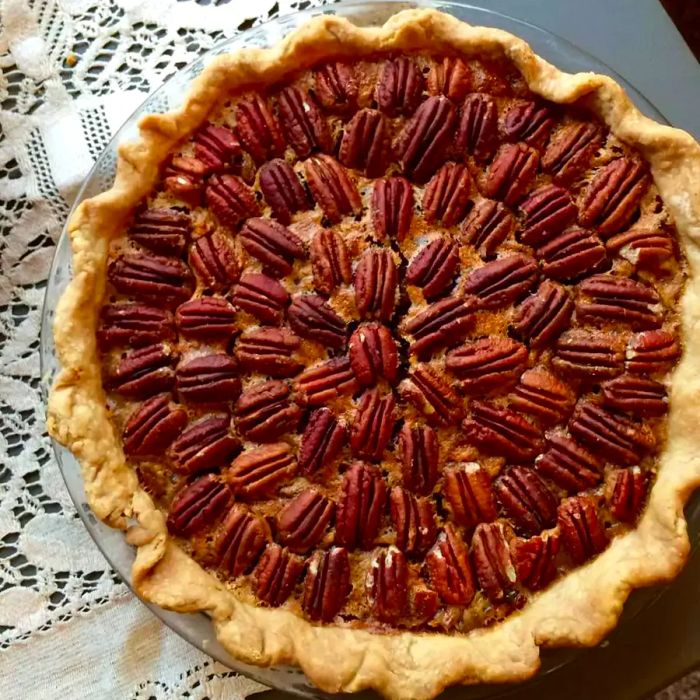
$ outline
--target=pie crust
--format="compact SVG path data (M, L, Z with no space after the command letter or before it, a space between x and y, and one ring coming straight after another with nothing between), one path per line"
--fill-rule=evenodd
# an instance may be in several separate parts
M88 502L96 515L111 526L126 530L128 541L138 548L133 570L133 586L142 598L172 611L209 613L220 641L237 659L260 666L295 664L322 690L351 692L370 687L391 698L431 698L450 684L517 681L531 677L539 667L539 647L596 645L615 625L631 589L674 578L690 551L682 507L700 480L700 447L696 427L700 401L700 249L700 146L684 131L658 124L642 115L612 78L588 73L565 74L535 55L525 41L500 30L471 26L434 10L406 10L395 15L381 28L358 28L346 20L329 16L317 17L269 50L252 48L216 57L194 82L182 108L170 113L144 116L139 140L122 146L114 185L110 190L80 204L68 225L73 254L73 278L57 307L54 334L62 369L49 396L48 423L50 434L74 453L81 463ZM493 627L477 629L463 635L408 632L380 634L363 629L315 625L286 610L259 607L240 601L170 539L165 520L127 463L107 409L95 334L105 290L109 245L139 202L148 194L159 176L159 167L172 149L204 122L223 91L238 86L275 83L291 71L309 67L324 58L361 57L395 50L457 51L471 57L506 56L523 75L531 91L557 104L582 103L603 121L618 139L638 149L648 163L660 194L674 218L689 272L680 307L684 352L671 380L667 440L647 506L635 530L616 538L601 555L563 577L531 599L527 606Z

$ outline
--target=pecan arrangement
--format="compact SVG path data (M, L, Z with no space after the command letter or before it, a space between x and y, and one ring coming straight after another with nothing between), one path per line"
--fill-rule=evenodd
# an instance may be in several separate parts
M243 598L265 606L284 606L315 623L462 632L496 622L528 603L529 596L603 551L613 538L634 526L646 502L665 438L666 380L681 352L676 309L685 273L673 225L640 155L616 139L588 113L537 100L511 65L417 53L352 63L331 61L290 77L283 86L231 96L164 164L159 183L110 249L109 292L97 334L109 404L127 456L149 494L166 514L169 531L194 558Z

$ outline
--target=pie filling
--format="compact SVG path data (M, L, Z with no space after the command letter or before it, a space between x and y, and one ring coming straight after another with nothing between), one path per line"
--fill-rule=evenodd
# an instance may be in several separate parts
M665 438L668 376L681 351L676 309L685 274L673 223L639 154L619 141L581 105L564 107L537 99L511 64L418 54L382 56L354 63L327 62L268 89L223 94L219 109L164 165L157 186L110 248L109 292L98 331L109 409L143 487L166 514L169 531L181 546L241 599L263 606L284 606L311 621L390 631L397 628L461 632L494 623L527 604L533 594L606 549L612 538L634 527L646 500Z

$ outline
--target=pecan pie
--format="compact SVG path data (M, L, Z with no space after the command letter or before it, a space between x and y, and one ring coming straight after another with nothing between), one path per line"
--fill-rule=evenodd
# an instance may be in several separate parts
M330 692L374 687L390 697L429 698L451 683L524 679L537 670L540 646L596 643L615 623L630 589L674 576L688 553L682 504L700 478L698 347L698 258L700 148L687 134L646 120L610 78L561 73L534 55L521 40L496 30L470 27L435 11L406 11L379 28L361 29L333 16L318 18L271 50L252 49L215 59L199 78L181 111L144 118L139 142L124 146L114 188L80 205L70 224L75 274L57 313L56 338L63 369L50 396L49 429L82 461L88 498L98 517L127 531L138 551L132 579L143 598L177 611L208 611L225 646L243 660L263 665L298 662L313 681Z

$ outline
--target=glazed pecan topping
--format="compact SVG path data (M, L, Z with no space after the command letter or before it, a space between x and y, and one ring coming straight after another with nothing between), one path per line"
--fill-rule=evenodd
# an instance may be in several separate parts
M326 300L316 294L302 294L294 297L288 311L289 322L292 329L302 337L310 339L334 348L338 348L345 344L346 336L346 324L331 307Z
M406 273L406 281L421 288L426 299L430 300L439 296L451 286L459 268L460 260L457 245L448 239L440 237L433 240L422 248L414 257L408 266Z
M230 432L230 417L226 415L215 415L205 417L190 424L172 444L168 452L178 471L186 474L190 474L220 466L228 462L239 449L240 443Z
M279 607L289 598L299 579L304 567L304 560L291 554L277 544L272 543L267 546L253 573L255 593L259 600L272 607Z
M545 171L551 174L554 181L563 184L567 184L571 182L587 168L592 158L600 147L602 143L602 134L600 128L593 124L584 122L570 125L562 128L555 134L548 145L542 158L542 166Z
M416 426L405 422L401 430L399 438L402 472L402 480L405 487L410 490L423 495L430 493L438 478L439 446L436 432L430 426Z
M170 389L173 384L175 377L172 366L177 358L170 346L162 344L156 344L129 351L121 358L116 367L109 375L106 382L108 388L125 396L138 399L142 399Z
M426 557L426 565L432 586L438 593L443 602L449 605L468 605L473 598L476 591L467 547L457 529L447 522L443 531L438 537L437 541Z
M469 341L447 353L445 367L459 379L462 390L466 393L476 395L499 393L513 386L526 368L528 359L528 351L525 346L508 338L495 336Z
M541 149L547 140L554 125L554 120L548 108L531 101L516 102L506 111L503 121L503 131L508 140L516 142L521 141L534 148Z
M324 64L315 71L315 83L316 89L315 93L321 106L330 111L342 114L349 112L356 107L358 95L358 85L354 74L353 65L339 61Z
M354 280L356 306L362 318L372 318L385 321L389 320L393 314L398 286L398 272L390 249L384 248L370 248L362 255L356 269Z
M474 461L463 465L445 470L443 491L446 496L451 517L457 525L470 529L482 522L488 522L496 519L497 514L493 488L489 474Z
M576 564L581 564L603 550L607 544L607 535L597 513L595 500L588 496L576 496L564 500L558 507L558 525L564 547Z
M473 245L482 258L489 258L495 255L499 247L515 229L515 222L513 217L503 204L490 200L483 200L474 206L464 221L462 228L462 234L464 242Z
M355 114L346 127L339 148L338 159L346 167L362 171L367 177L376 177L384 173L387 166L389 154L389 136L385 118L379 111L371 109L362 109Z
M552 279L565 281L573 280L596 271L605 265L607 259L605 247L596 235L580 229L575 229L563 233L555 237L537 250L537 255L542 261L542 271L544 275Z
M596 486L602 479L602 462L571 438L554 434L547 437L548 450L536 458L535 467L542 475L570 493L576 493Z
M399 386L399 390L402 396L419 410L431 424L441 427L457 424L463 415L463 406L460 398L444 378L436 374L425 365L418 365Z
M281 483L292 478L297 473L297 465L296 461L290 452L290 446L286 443L276 443L247 450L240 454L232 463L224 477L233 493L238 497L244 499L255 499L274 493Z
M375 467L356 461L346 472L342 480L340 500L337 505L335 543L350 548L371 549L378 532L387 497L387 486L379 470Z
M206 201L208 206L222 224L233 229L243 220L249 217L259 216L260 210L254 190L244 183L242 179L235 175L225 174L223 175L216 175L209 179L205 192Z
M279 124L269 108L266 100L259 95L254 94L249 97L238 102L235 109L235 131L243 146L250 154L256 163L262 163L270 158L282 156L285 149L285 143L280 130Z
M680 356L680 347L674 335L664 330L654 330L640 333L634 336L630 341L625 353L626 363L626 369L630 372L641 374L650 374L666 370Z
M322 539L333 515L334 509L334 504L318 492L312 489L307 489L285 504L283 508L276 515L276 529L280 542L293 552L304 553L317 545Z
M392 394L382 396L377 388L366 390L361 398L351 425L350 442L353 454L358 457L374 461L380 461L387 445L391 438L396 418L395 413L396 403Z
M457 117L454 105L445 96L435 96L429 98L420 105L401 133L397 143L397 152L401 169L408 176L421 183L426 181L444 161L446 152L453 138Z
M324 407L316 410L311 414L307 425L301 438L298 461L300 470L303 474L311 474L331 464L339 454L345 442L346 436L346 430L329 409Z
M310 254L312 265L315 289L325 294L331 294L336 287L344 283L348 284L352 278L352 272L347 248L341 236L331 229L319 229L312 241L310 248Z
M299 158L305 158L315 151L331 152L332 148L332 141L328 125L314 99L308 94L293 86L288 86L281 91L278 97L278 107L281 126L288 143L292 146Z
M258 259L266 270L274 275L282 277L291 274L294 260L304 256L304 251L302 243L298 237L288 229L274 220L263 218L252 218L247 220L239 235L239 239L247 252Z
M419 498L399 486L392 488L390 495L390 509L391 517L396 533L396 544L399 549L410 556L422 557L433 544L437 536L437 527L435 517L435 512L432 502L425 498Z
M204 183L204 179L209 170L205 163L196 158L190 157L174 156L165 167L163 184L166 190L176 197L191 206L198 206L201 202L201 191Z
M424 87L424 80L418 67L412 59L405 57L399 57L387 60L383 64L379 76L376 89L376 99L379 109L390 116L409 115L414 112L419 105Z
M396 176L377 180L374 185L371 204L373 225L376 233L382 238L387 237L400 241L404 239L410 229L413 213L414 199L412 186L405 178Z
M640 202L648 187L649 181L646 169L641 163L622 158L611 162L598 171L591 181L583 196L580 207L579 221L582 226L595 227L601 235L605 236L618 232L627 225L637 210Z
M532 591L540 590L550 583L557 575L556 558L559 548L559 538L557 534L547 533L542 535L527 539L515 538L510 542L510 552L512 561L515 567L518 581Z
M304 172L314 198L323 211L327 219L332 223L339 223L344 215L359 214L362 207L361 199L355 185L350 179L346 171L336 160L326 155L319 155L305 162L304 167Z
M305 579L302 605L307 616L313 621L329 622L333 619L343 606L350 591L350 566L347 550L341 547L334 547L329 550L316 551L310 561Z
M166 449L182 430L187 422L187 415L184 410L171 402L169 394L161 394L151 398L139 406L128 418L122 435L123 439L124 451L127 455L133 456L156 455Z
M521 203L519 208L524 217L523 229L520 234L520 241L526 245L540 246L547 242L563 231L568 225L575 221L577 214L577 208L570 198L566 190L555 185L546 185L535 190Z
M240 264L233 246L233 241L222 231L217 229L211 233L197 239L192 245L190 251L190 262L204 286L211 289L219 291L227 290L238 280L241 270Z
M129 231L130 239L142 246L156 253L167 255L181 256L185 249L190 234L191 220L189 215L174 209L166 208L158 208L154 209L147 209L136 216L135 220Z
M516 310L513 319L512 325L517 334L521 337L533 348L539 349L544 347L553 341L568 327L574 310L574 303L566 288L555 282L546 279L540 286L536 292L525 299Z
M662 321L661 313L662 307L660 297L653 288L633 279L606 274L600 274L587 279L577 285L579 296L576 306L577 318L582 321L597 323L624 323L637 330L644 330L658 327Z
M592 451L621 464L628 465L637 463L641 457L655 445L655 437L648 426L636 422L624 415L605 408L588 400L579 401L569 424L569 430L574 437L589 447Z
M445 227L455 226L465 215L469 201L471 180L467 169L464 165L450 162L442 166L432 178L426 187L422 203L425 219L428 223L439 222Z
M224 520L221 531L214 545L219 561L219 567L234 577L250 572L257 561L268 540L269 530L263 521L249 512L245 507L237 504L233 506Z
M513 595L517 576L515 569L511 560L509 547L505 537L504 528L501 522L478 524L473 536L471 546L475 572L481 588L489 600L494 604L504 602Z
M368 323L360 326L352 333L349 342L349 358L352 369L359 383L364 386L374 386L381 377L393 384L397 380L399 359L397 345L389 329L378 323Z
M466 278L464 288L467 293L475 295L479 300L479 307L485 309L498 309L512 304L520 299L530 290L537 280L538 276L538 269L536 261L530 256L523 254L514 254L500 258L472 271Z
M654 380L632 374L624 374L616 378L606 381L601 384L603 403L612 408L621 410L640 417L656 417L664 415L668 409L668 399L665 385Z
M97 332L97 338L101 349L106 350L120 345L136 347L174 339L173 316L169 311L155 307L134 303L117 303L104 306L101 313L100 322Z
M367 581L367 594L372 610L373 616L382 622L394 623L400 620L405 616L408 606L408 565L405 555L395 547L391 546L377 552L374 556L371 563Z
M624 335L612 332L608 333L578 329L573 329L565 332L558 338L552 363L556 369L568 374L584 379L591 380L616 376L622 371L625 354L626 339Z
M259 182L265 200L270 207L274 216L284 225L288 225L291 221L294 214L311 208L311 202L306 192L292 166L282 159L275 159L261 166L259 173Z
M180 364L176 371L176 387L181 398L188 403L217 403L234 401L240 393L241 383L238 373L238 365L233 358L225 354L210 354L196 357Z
M235 287L232 300L238 308L251 314L264 323L276 325L281 322L285 309L289 302L289 296L287 292L278 281L264 274L258 273L244 273Z
M208 340L213 340L229 338L237 328L236 319L236 312L233 306L223 298L215 297L201 297L186 302L178 307L175 317L177 328L182 335L193 338Z
M505 144L499 149L486 174L482 190L486 197L504 202L508 205L514 205L525 196L533 183L536 174L538 162L538 153L524 144L518 143L516 144Z
M173 533L180 536L188 536L215 522L232 499L228 487L212 474L207 474L188 484L176 494L170 506L167 522L168 529Z
M498 125L496 105L492 97L486 94L474 93L466 97L461 108L461 114L455 144L456 153L467 153L482 161L489 157L495 149L497 144L497 129Z
M631 230L614 236L605 243L609 252L617 255L627 260L637 268L656 270L668 261L674 259L674 252L673 241L667 232L659 230L655 231L645 230Z
M453 57L445 57L441 61L433 63L427 78L428 90L431 95L443 95L456 102L465 98L466 94L472 90L474 81L470 68L461 58Z
M356 393L359 387L348 357L337 357L306 369L295 381L295 386L300 395L299 399L308 405L319 405L343 395Z
M234 351L235 356L242 370L259 373L275 377L290 377L298 373L303 366L297 358L297 352L300 346L300 338L286 328L260 328L247 330L242 333L237 342Z
M171 308L189 299L193 288L193 278L189 268L183 261L173 258L141 254L127 254L116 259L108 266L108 279L118 292L148 301L157 302L159 306Z
M271 380L253 385L242 393L235 404L234 413L238 430L245 438L259 442L272 442L288 432L295 430L302 414L298 406L291 401L289 386L280 380Z
M623 522L632 523L636 520L645 502L649 483L648 474L644 472L637 466L626 469L617 470L614 474L612 485L608 498L609 505L611 512L616 519Z
M471 417L462 422L464 435L486 453L508 457L520 462L530 459L537 453L541 445L541 438L540 431L532 424L514 411L496 406L482 401L471 401Z
M558 422L572 411L575 401L575 394L567 384L542 367L538 366L521 373L520 380L510 396L509 403L515 410L533 416L547 426Z
M205 164L210 171L219 172L232 165L234 160L241 157L241 149L239 141L229 127L209 123L197 131L194 137L194 152L196 157Z
M527 534L532 535L537 534L547 527L553 526L556 522L557 499L534 470L520 466L510 468L495 480L494 489L501 506L516 525Z

